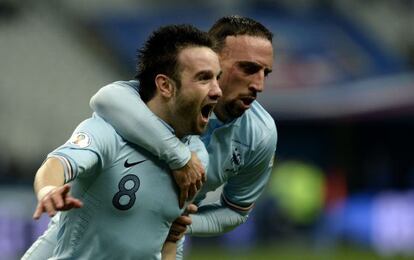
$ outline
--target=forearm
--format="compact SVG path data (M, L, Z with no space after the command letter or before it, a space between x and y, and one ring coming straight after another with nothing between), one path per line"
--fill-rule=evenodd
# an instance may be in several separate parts
M176 249L177 251L176 243L174 242L166 241L163 246L162 251L162 260L175 260L176 258Z
M223 234L232 230L247 220L248 215L243 215L227 207L218 201L217 203L213 203L204 205L198 208L198 214L191 215L192 223L189 227L187 233L191 235L198 236L214 236Z
M62 164L59 159L51 157L46 160L44 164L40 167L36 174L34 182L34 188L36 196L38 199L42 198L45 194L55 187L63 186L64 182L64 168Z
M91 98L90 103L91 108L113 126L120 135L128 141L144 148L162 160L168 163L171 169L178 169L184 166L190 159L191 155L189 149L153 114L141 99L137 91L131 86L115 84L111 84L102 88Z

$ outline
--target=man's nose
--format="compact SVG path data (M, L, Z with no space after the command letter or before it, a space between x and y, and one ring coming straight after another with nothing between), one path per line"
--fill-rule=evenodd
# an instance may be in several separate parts
M254 76L252 80L249 85L249 90L256 93L257 92L262 92L264 89L264 82L265 78L264 73L265 72L261 71L254 75Z
M214 100L215 100L219 99L222 95L222 91L221 88L220 88L217 80L215 80L210 91L209 92L209 97Z

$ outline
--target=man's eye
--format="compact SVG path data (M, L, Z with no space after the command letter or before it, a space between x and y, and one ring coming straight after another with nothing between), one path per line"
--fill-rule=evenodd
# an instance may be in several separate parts
M211 79L212 77L209 75L204 75L202 76L201 76L197 79L201 81L206 81Z
M266 77L273 71L269 69L265 69L264 72L264 76Z
M254 74L258 72L261 68L261 66L255 64L247 63L249 64L245 63L240 63L242 64L239 64L240 69L245 73L248 74Z
M197 73L194 78L195 80L200 81L209 81L213 79L214 79L215 76L213 72L209 71L202 71L198 73Z

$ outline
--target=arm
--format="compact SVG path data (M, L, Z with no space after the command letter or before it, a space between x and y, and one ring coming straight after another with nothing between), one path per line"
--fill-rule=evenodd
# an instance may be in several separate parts
M175 260L176 258L176 253L177 249L176 244L175 242L166 241L163 246L161 254L162 254L162 260Z
M111 162L117 151L115 132L111 127L98 117L94 117L83 122L79 125L68 142L58 148L50 154L44 164L40 167L35 176L34 187L36 195L38 199L38 204L33 217L37 220L44 211L50 216L54 216L56 212L81 207L82 203L77 199L73 198L69 193L71 188L68 183L75 179L77 176L84 175L95 172L106 164Z
M214 236L218 235L223 234L232 230L236 227L247 221L248 215L244 215L231 209L219 202L204 205L199 207L198 213L190 215L192 222L192 224L188 226L187 234L198 236Z
M192 223L189 214L193 214L197 212L198 208L195 204L189 204L186 209L185 212L172 223L169 233L165 242L162 249L162 260L179 260L183 259L183 245L184 239L183 237L187 229L187 226Z
M68 184L64 185L64 167L58 158L48 158L44 164L39 169L35 177L34 186L36 196L38 200L38 204L33 216L34 219L39 219L41 215L45 212L51 217L55 215L57 211L62 211L82 207L82 203L80 200L76 199L69 195L70 187Z
M120 135L128 141L144 148L168 164L172 170L178 169L184 167L191 157L190 150L157 118L141 99L136 89L128 83L123 84L119 83L113 83L102 88L91 98L90 103L91 108L100 116L110 123Z
M272 132L257 145L256 149L252 150L248 159L248 163L247 167L237 174L229 178L227 182L224 186L220 202L213 203L200 206L197 214L191 215L192 221L192 225L190 225L188 233L197 236L210 236L222 234L233 229L247 220L248 214L251 210L255 202L261 195L268 181L272 169L277 137L276 131Z
M91 108L113 126L120 135L128 141L143 147L162 160L168 163L169 167L173 170L173 175L176 182L180 188L180 208L188 198L192 198L201 187L202 183L206 180L205 170L195 155L190 153L190 150L153 114L141 99L133 85L134 81L128 82L114 83L101 88L91 99L90 104Z

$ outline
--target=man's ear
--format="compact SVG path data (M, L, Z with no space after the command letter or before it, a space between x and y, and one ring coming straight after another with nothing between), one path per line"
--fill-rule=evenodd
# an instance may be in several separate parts
M159 92L161 95L162 96L167 98L171 98L174 92L174 90L173 81L167 76L163 74L158 74L155 79L155 83Z

